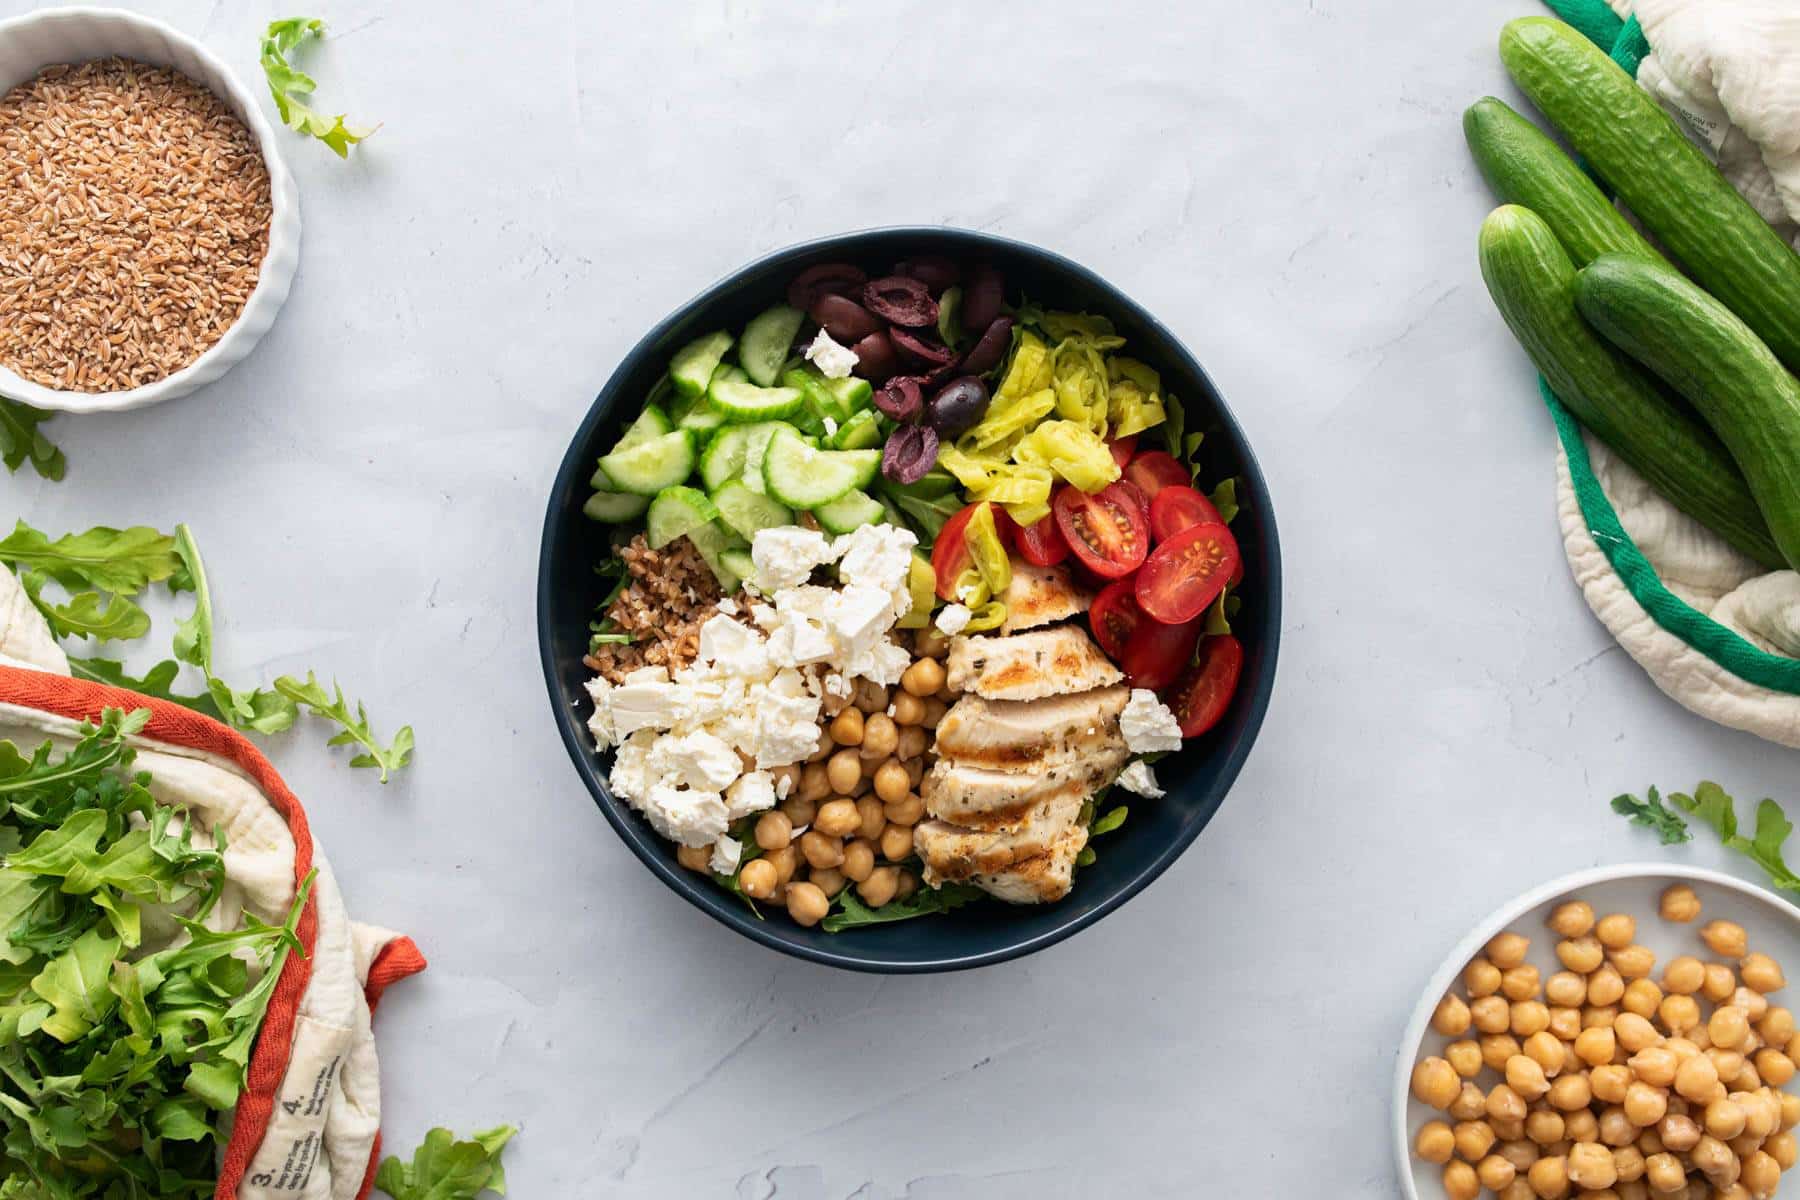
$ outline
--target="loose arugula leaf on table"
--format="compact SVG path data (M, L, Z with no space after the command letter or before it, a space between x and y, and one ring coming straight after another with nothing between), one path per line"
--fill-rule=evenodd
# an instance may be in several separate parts
M343 729L327 743L333 746L359 744L366 750L352 759L350 765L357 768L380 768L380 783L388 782L390 772L406 766L414 746L414 734L410 725L401 727L389 745L383 747L370 726L365 706L359 701L353 715L341 687L334 682L332 694L328 693L310 671L304 683L291 675L278 678L274 686L285 698L309 709L316 715L335 722Z
M1706 781L1699 784L1692 796L1678 793L1670 795L1671 803L1703 821L1715 831L1724 845L1745 854L1768 874L1771 884L1781 890L1800 891L1800 879L1785 862L1781 849L1794 827L1775 800L1764 798L1756 808L1754 833L1749 839L1739 833L1733 798L1717 783Z
M0 562L24 570L36 570L68 588L88 587L129 596L142 592L149 584L169 579L181 568L173 537L143 525L120 530L100 525L78 534L71 533L53 540L19 519L12 533L0 541Z
M514 1126L507 1125L477 1133L467 1140L458 1140L452 1132L442 1127L432 1129L407 1163L396 1157L387 1157L379 1166L374 1185L395 1200L472 1200L485 1191L506 1195L506 1182L502 1157L503 1149L518 1131Z
M17 578L33 604L46 619L57 637L91 637L97 640L131 640L142 637L150 631L150 618L139 605L121 595L86 591L75 593L65 604L46 599L42 592L49 578L38 570L23 570Z
M314 18L289 18L270 22L261 43L260 61L282 122L291 130L318 138L341 158L347 158L349 147L372 135L378 127L363 128L348 126L343 113L331 118L314 110L309 103L316 86L316 80L291 65L287 56L309 38L324 36L324 21Z
M52 443L38 426L53 417L52 413L0 396L0 460L10 473L16 473L28 460L39 476L53 482L62 480L66 472L66 455Z
M219 717L233 727L267 733L281 732L292 726L299 712L293 701L276 690L235 688L213 674L213 607L204 563L190 529L185 524L176 526L175 549L182 568L176 582L194 593L194 608L177 626L173 649L176 660L198 667L203 673L209 695Z
M895 899L878 909L868 907L856 894L854 888L848 887L840 892L834 903L840 909L825 917L821 927L831 934L863 926L882 924L950 911L983 897L984 893L973 885L950 883L936 888L921 888L905 900Z
M1640 800L1633 795L1621 794L1611 801L1612 810L1629 818L1633 823L1653 829L1665 846L1689 842L1692 837L1684 820L1665 806L1657 788L1651 786L1647 793L1647 800Z

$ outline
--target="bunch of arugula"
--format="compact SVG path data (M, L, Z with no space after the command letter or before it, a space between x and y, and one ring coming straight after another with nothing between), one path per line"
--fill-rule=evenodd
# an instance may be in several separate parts
M260 61L282 122L290 129L319 139L341 158L348 158L349 146L359 143L375 132L374 128L360 128L347 125L345 115L327 116L314 110L309 103L316 86L315 79L291 65L288 56L309 38L323 38L325 28L324 21L314 18L295 17L273 21L268 25L260 45Z
M363 704L352 706L335 684L329 694L310 672L304 681L292 676L279 677L270 688L237 688L218 677L213 670L214 605L202 557L189 527L179 524L172 536L142 525L121 530L103 526L53 539L20 520L11 534L0 540L0 563L16 570L23 588L58 637L126 642L147 636L152 622L136 599L154 584L163 583L172 594L193 593L193 609L176 627L171 658L156 663L141 677L130 676L120 660L70 656L70 668L76 676L121 687L188 707L240 729L268 734L290 729L303 707L340 728L329 745L358 744L362 749L350 766L378 768L383 783L409 760L415 742L411 726L403 727L386 746L375 736ZM173 689L184 665L197 668L205 686L199 694L182 694ZM67 599L55 599L46 590L52 582L67 592Z
M1702 781L1691 795L1673 792L1667 799L1679 812L1666 806L1657 788L1649 788L1646 801L1628 794L1615 797L1610 804L1614 811L1656 832L1665 846L1688 842L1693 838L1681 813L1696 817L1712 829L1727 848L1743 853L1766 872L1773 887L1786 891L1800 891L1800 877L1784 862L1783 845L1794 828L1779 804L1765 797L1756 807L1754 833L1748 837L1741 835L1733 798L1716 782Z
M224 885L224 843L199 843L183 812L155 804L125 738L144 727L150 712L110 709L60 758L48 741L27 757L11 741L0 741L0 1181L0 1196L47 1200L128 1197L201 1199L216 1189L215 1155L220 1115L235 1107L266 1008L288 954L301 948L295 931L311 884L303 885L283 926L270 926L246 914L239 926L222 932L205 927ZM175 929L175 938L154 936L149 929Z

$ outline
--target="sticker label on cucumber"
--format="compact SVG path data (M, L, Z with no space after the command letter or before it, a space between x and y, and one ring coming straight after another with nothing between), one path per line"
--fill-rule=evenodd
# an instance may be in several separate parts
M1676 117L1689 137L1716 158L1731 130L1731 125L1723 114L1698 103L1664 76L1654 81L1653 92L1666 110Z

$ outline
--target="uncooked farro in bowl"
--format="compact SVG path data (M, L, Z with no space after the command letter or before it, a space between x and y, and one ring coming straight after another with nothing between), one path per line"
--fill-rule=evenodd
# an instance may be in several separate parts
M117 11L67 8L0 23L0 394L45 408L78 412L129 408L181 395L221 375L254 346L285 299L297 259L298 217L294 184L274 148L272 129L243 85L199 46L159 23Z

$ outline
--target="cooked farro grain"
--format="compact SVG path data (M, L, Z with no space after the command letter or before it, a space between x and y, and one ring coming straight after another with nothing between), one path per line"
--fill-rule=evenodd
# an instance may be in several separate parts
M150 384L188 365L214 344L237 319L255 286L267 243L271 209L269 176L253 136L217 96L177 71L116 58L47 68L0 99L0 362L28 380L60 390L103 392Z
M584 660L589 667L615 684L631 671L647 666L666 666L671 672L691 664L697 656L700 627L719 612L717 604L722 594L714 574L686 536L660 549L650 549L641 533L619 551L631 581L621 592L605 614L618 630L636 637L630 644L602 644Z

